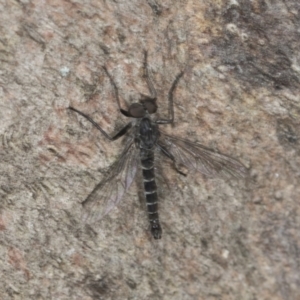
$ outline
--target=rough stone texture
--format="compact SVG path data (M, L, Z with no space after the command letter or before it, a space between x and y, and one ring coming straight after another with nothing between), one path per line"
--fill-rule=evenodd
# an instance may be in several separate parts
M154 0L78 1L0 0L0 154L0 241L0 299L216 299L229 300L300 299L300 219L299 215L300 173L300 5L298 0L166 1ZM111 143L86 121L65 109L71 105L89 114L108 132L114 131L126 121L118 112L110 84L101 67L105 65L116 80L122 100L128 103L136 101L141 93L148 93L142 77L143 49L148 49L150 66L159 96L160 115L165 114L167 92L176 74L182 69L186 72L176 91L175 100L176 123L165 130L202 143L239 159L250 168L252 184L206 178L194 172L183 178L171 170L164 171L169 183L160 182L160 213L163 230L163 240L154 241L148 231L148 220L138 184L132 187L127 197L109 216L93 226L81 224L81 203L103 176L103 171L117 158L122 142Z

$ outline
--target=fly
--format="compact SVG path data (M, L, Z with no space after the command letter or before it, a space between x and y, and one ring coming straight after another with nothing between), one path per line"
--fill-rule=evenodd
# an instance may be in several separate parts
M95 222L110 212L122 199L125 193L129 188L136 175L139 163L141 165L144 189L144 192L152 236L156 239L160 239L162 234L162 230L159 219L157 187L155 177L154 165L155 151L159 151L174 163L175 170L182 174L180 170L180 166L199 172L209 177L222 176L228 175L239 178L244 178L248 176L247 168L240 162L226 155L214 151L198 143L166 134L159 130L159 125L174 123L174 118L173 95L180 79L184 75L182 70L175 78L168 93L168 118L152 120L151 115L157 111L157 94L149 74L147 62L147 53L145 50L144 57L144 76L151 96L142 95L142 99L137 103L131 104L127 111L121 108L117 87L112 77L104 66L103 68L112 85L119 110L125 116L133 119L114 136L108 135L92 118L73 107L69 107L70 110L74 111L85 118L90 122L108 139L113 141L130 132L127 136L124 149L119 158L110 168L107 175L93 190L82 204L84 209L83 216L84 221L89 222Z

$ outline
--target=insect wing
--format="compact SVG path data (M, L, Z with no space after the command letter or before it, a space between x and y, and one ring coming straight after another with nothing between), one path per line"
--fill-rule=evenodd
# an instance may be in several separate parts
M246 178L248 175L248 170L242 163L226 155L218 153L198 143L161 133L161 138L158 144L161 148L163 148L172 156L175 161L176 165L182 165L190 169L195 170L209 177L221 176L222 177L227 177Z
M97 221L107 214L120 202L124 195L124 194L129 188L136 174L138 159L138 154L134 143L132 140L122 153L118 160L110 168L107 175L94 189L83 203L82 202L84 208L82 218L84 222L92 223Z

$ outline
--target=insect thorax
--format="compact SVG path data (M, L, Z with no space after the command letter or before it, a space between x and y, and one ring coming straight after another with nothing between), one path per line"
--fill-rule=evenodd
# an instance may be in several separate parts
M140 119L138 123L136 125L137 127L135 139L136 144L139 148L147 150L153 150L157 141L159 134L158 126L148 117L145 117Z

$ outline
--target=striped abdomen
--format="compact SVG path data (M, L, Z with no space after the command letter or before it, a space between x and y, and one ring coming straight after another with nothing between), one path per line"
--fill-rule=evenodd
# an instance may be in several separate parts
M162 232L161 227L159 222L158 207L158 202L157 189L155 180L154 167L154 153L149 151L146 155L142 155L146 153L141 153L141 162L143 174L144 190L149 218L151 229L152 236L156 239L160 239Z

